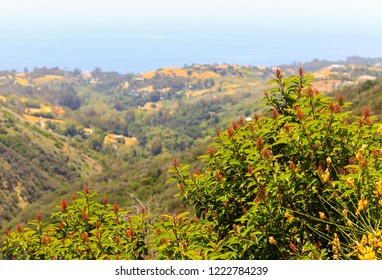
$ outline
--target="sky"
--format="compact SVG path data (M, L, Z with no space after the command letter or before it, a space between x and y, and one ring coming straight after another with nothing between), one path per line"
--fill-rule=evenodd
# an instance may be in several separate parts
M40 62L49 65L65 66L61 60L66 56L69 69L78 61L78 67L92 67L90 59L106 68L117 66L117 54L123 49L131 53L135 51L136 57L128 59L127 55L121 53L121 64L124 56L126 63L134 64L139 63L139 52L143 49L142 61L146 59L148 53L158 60L167 44L170 51L162 57L160 64L172 53L179 58L179 62L169 61L171 63L189 62L193 58L199 62L242 57L241 63L245 62L244 57L249 57L250 47L254 50L254 54L263 52L254 49L257 44L264 51L269 43L269 50L275 53L275 45L279 44L281 48L296 48L307 43L312 50L311 58L325 58L325 45L343 48L344 55L353 55L379 56L379 47L382 42L382 18L380 14L382 10L382 0L311 0L128 0L1 0L0 5L0 55L0 68L11 67L13 60L16 68L24 62L30 67ZM289 55L291 62L299 57L290 50L280 54L281 63L286 63ZM83 52L90 49L82 59L74 56L74 47ZM199 44L193 48L188 47L192 42L187 40L187 36ZM314 44L320 45L320 53L314 50ZM335 56L328 50L328 60ZM152 43L150 50L144 37ZM306 53L300 58L309 59ZM227 45L224 50L218 46ZM146 67L155 67L159 65L154 64ZM104 46L97 49L95 45ZM250 59L249 63L257 62ZM255 36L260 41L254 41ZM187 48L187 58L184 54ZM203 51L203 44L207 47ZM109 57L110 67L107 64ZM215 57L214 53L221 55ZM110 43L107 47L106 40Z
M209 25L217 24L217 22L230 23L254 23L266 22L273 25L280 20L285 24L296 23L325 26L332 24L339 26L352 25L371 26L377 24L381 25L380 14L382 3L378 0L274 0L32 0L1 0L0 22L18 25L27 23L31 24L45 23L54 21L58 24L74 23L88 25L98 24L106 21L115 24L119 24L135 22L139 24L151 23L170 24L175 20L187 24L203 23Z

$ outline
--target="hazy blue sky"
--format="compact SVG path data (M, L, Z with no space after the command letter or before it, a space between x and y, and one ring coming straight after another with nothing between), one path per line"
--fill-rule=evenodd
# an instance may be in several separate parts
M222 24L266 24L288 26L292 24L311 25L317 28L333 25L341 27L345 27L350 25L371 28L376 25L381 26L380 14L382 6L381 1L377 0L277 0L32 0L1 0L0 19L2 23L19 25L24 23L31 24L54 22L59 24L72 23L79 23L88 26L101 23L122 24L135 22L144 25L148 23L173 24L195 24L202 23L207 25Z
M336 58L342 49L344 54L337 59L344 59L347 55L382 56L380 52L382 40L382 0L323 0L319 1L297 0L93 0L2 0L0 4L0 68L21 67L22 63L29 67L45 65L87 68L97 65L110 69L114 66L120 70L123 63L129 64L132 69L141 62L147 65L141 69L156 67L162 64L176 64L193 62L220 62L225 59L233 63L245 63L247 58L249 63L266 63L267 50L274 52L272 63L279 59L281 63L316 58ZM277 46L280 46L280 53L276 54ZM127 53L135 55L129 58Z

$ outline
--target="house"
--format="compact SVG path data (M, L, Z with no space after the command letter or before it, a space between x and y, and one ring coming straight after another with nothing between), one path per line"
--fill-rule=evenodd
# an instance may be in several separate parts
M314 74L314 78L317 80L322 80L326 79L326 75L322 74Z
M85 72L81 74L82 78L86 80L88 80L92 79L92 74L89 72Z
M94 131L90 128L85 128L83 129L84 135L88 136L92 134L93 134Z
M363 82L368 81L376 80L376 77L368 75L363 75L357 78L357 82L359 83Z
M122 135L112 134L107 134L104 138L104 144L107 145L111 145L115 148L118 148L119 145L123 145L128 146L132 145L138 142L138 140L134 137L127 137Z
M329 68L330 70L335 72L338 71L342 71L346 69L346 66L344 65L337 64L333 64L329 66Z
M29 78L28 77L26 73L22 72L21 73L17 73L15 76L17 77L15 78L25 79Z
M346 81L341 84L341 88L344 87L350 87L355 85L356 83L352 81Z

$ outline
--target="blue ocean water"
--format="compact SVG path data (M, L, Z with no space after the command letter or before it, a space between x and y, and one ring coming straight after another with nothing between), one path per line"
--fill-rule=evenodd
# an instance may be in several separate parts
M90 29L80 28L49 28L45 29L37 28L32 31L25 32L21 29L9 30L1 30L0 51L0 70L6 70L14 69L20 71L26 67L31 70L35 67L58 67L71 70L77 68L86 71L92 70L97 66L106 71L116 71L122 73L138 73L165 67L180 67L197 63L232 63L242 65L260 65L271 66L289 63L311 61L312 59L343 60L348 56L357 55L368 57L382 57L382 35L377 33L364 33L354 34L350 32L337 32L307 33L297 36L290 32L282 32L264 28L218 28L214 29L192 28L147 29L141 28L94 28Z

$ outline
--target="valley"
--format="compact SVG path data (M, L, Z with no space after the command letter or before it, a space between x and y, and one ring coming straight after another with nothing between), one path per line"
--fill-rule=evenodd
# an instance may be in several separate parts
M90 72L83 72L79 70L67 71L56 68L40 68L20 73L5 71L0 72L0 154L0 228L11 227L33 218L38 211L47 216L62 198L89 185L98 192L126 208L144 207L155 213L174 213L186 210L182 201L173 195L178 192L173 183L166 182L166 173L174 158L191 164L193 171L203 167L197 157L206 153L208 145L216 134L215 129L222 131L241 117L251 120L255 113L261 114L266 110L261 101L268 82L278 68L287 76L296 74L300 65L282 65L278 67L242 66L226 64L204 65L196 64L182 68L165 68L141 74L121 74L114 72L103 72L99 67ZM344 62L315 61L301 65L315 77L314 87L322 93L343 92L347 100L355 102L354 110L361 115L362 106L369 105L373 115L381 116L380 87L382 74L381 59L370 60L354 57ZM369 94L366 99L360 96L365 93ZM359 90L355 95L353 89Z

